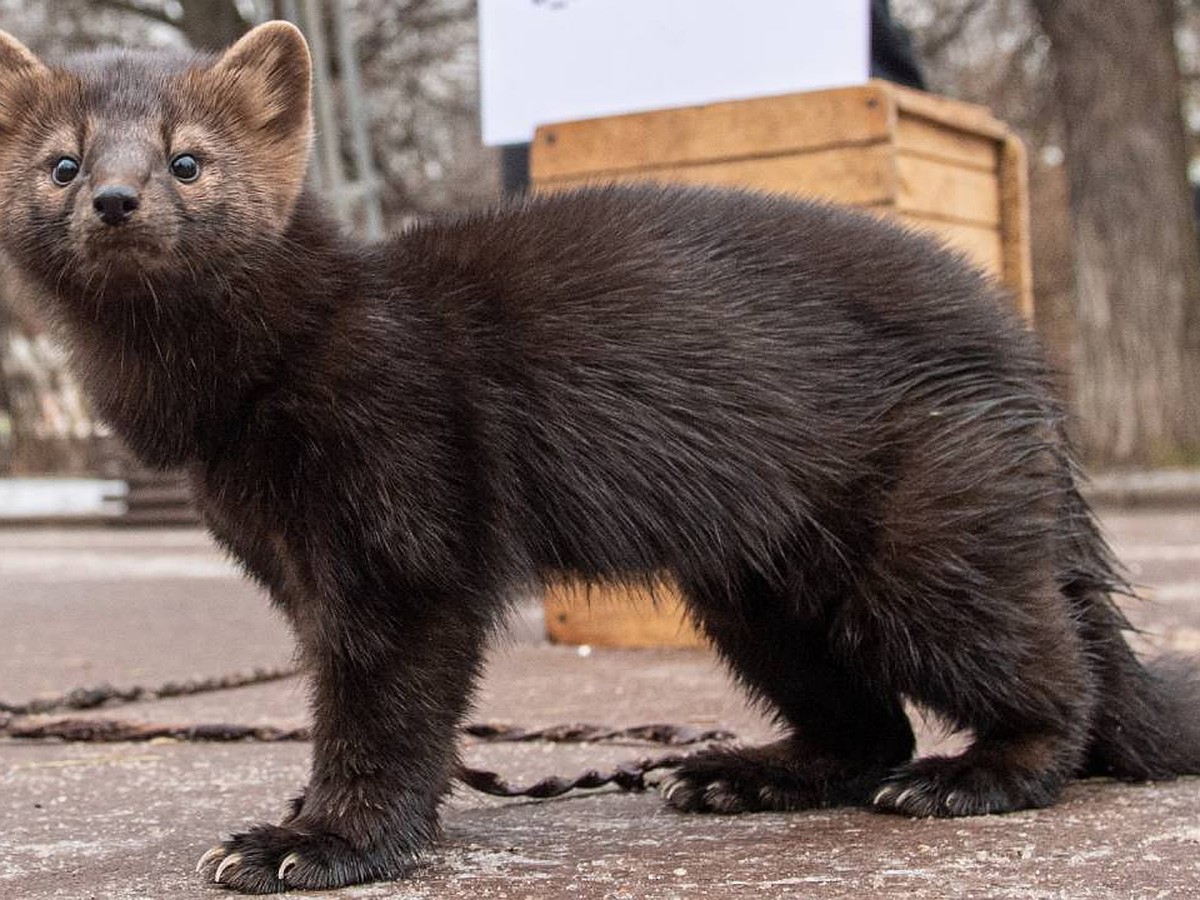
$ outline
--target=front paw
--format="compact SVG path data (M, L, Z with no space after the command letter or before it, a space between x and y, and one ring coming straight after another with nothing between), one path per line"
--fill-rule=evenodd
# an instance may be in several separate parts
M873 806L879 811L915 817L955 817L1003 813L1026 808L1044 808L1056 800L1061 788L1061 781L1051 773L1039 773L982 753L969 751L958 757L928 757L900 767L882 782L872 799Z
M296 889L328 889L369 881L390 880L402 877L413 864L413 855L394 851L362 851L332 832L286 826L260 825L238 834L205 852L196 868L208 881L221 884L245 893L273 893Z
M720 749L699 753L682 763L662 784L660 790L667 803L679 811L729 814L748 812L796 810L822 805L821 798L789 761L781 744L757 748Z

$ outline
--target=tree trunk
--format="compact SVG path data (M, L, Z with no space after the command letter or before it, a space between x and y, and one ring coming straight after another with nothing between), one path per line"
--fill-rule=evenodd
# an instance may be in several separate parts
M3 398L11 432L1 474L28 475L59 474L112 474L121 469L124 460L119 446L109 431L94 419L75 379L68 370L63 352L40 327L32 315L23 315L20 281L0 262L0 378L3 382Z
M1180 79L1174 39L1175 0L1030 0L1050 40L1065 128L1076 272L1078 336L1073 380L1084 449L1090 461L1112 465L1169 464L1200 460L1200 254L1186 173L1187 160L1180 97Z

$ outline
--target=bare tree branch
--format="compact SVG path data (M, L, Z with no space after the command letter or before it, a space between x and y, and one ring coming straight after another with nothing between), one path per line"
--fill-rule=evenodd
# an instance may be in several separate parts
M93 5L128 13L134 13L149 19L178 27L179 22L174 19L164 10L146 7L141 5L132 3L127 0L92 0Z
M945 25L926 33L921 42L922 54L933 56L940 54L947 46L958 41L975 16L987 6L989 0L969 0L950 16Z

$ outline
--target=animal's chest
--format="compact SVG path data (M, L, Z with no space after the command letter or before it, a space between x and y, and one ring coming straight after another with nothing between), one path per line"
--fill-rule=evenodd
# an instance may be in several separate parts
M192 469L191 478L197 505L208 527L216 539L243 564L248 573L269 589L275 599L282 602L287 594L293 594L302 579L302 562L291 548L296 547L295 534L307 515L289 472L276 459L274 464L239 454L216 463L199 464Z

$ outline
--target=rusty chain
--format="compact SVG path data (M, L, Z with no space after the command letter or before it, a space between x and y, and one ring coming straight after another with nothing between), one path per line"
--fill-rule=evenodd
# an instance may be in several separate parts
M87 688L78 688L56 696L39 698L23 703L13 704L0 701L0 714L23 715L45 714L68 710L88 710L102 706L151 701L261 684L284 679L297 674L297 669L289 667L255 669L251 672L204 679L193 679L180 682L171 681L154 688L136 687L120 689L108 684Z
M307 727L250 726L222 723L182 724L151 723L102 718L68 717L45 719L49 714L193 695L280 680L296 674L295 669L281 668L182 682L170 682L154 688L136 687L120 689L107 685L72 690L61 695L14 704L0 701L0 738L28 740L56 739L71 742L137 742L163 739L190 742L290 742L310 740L311 734ZM617 743L632 742L678 747L733 741L736 736L726 731L659 723L620 728L584 723L554 725L536 730L498 723L468 723L460 729L465 736L483 742ZM573 778L550 776L525 787L514 787L495 772L460 766L458 779L474 790L495 796L546 799L577 790L588 790L612 785L624 791L641 791L647 788L646 776L660 769L676 767L687 757L675 754L623 762L607 772L589 770Z

